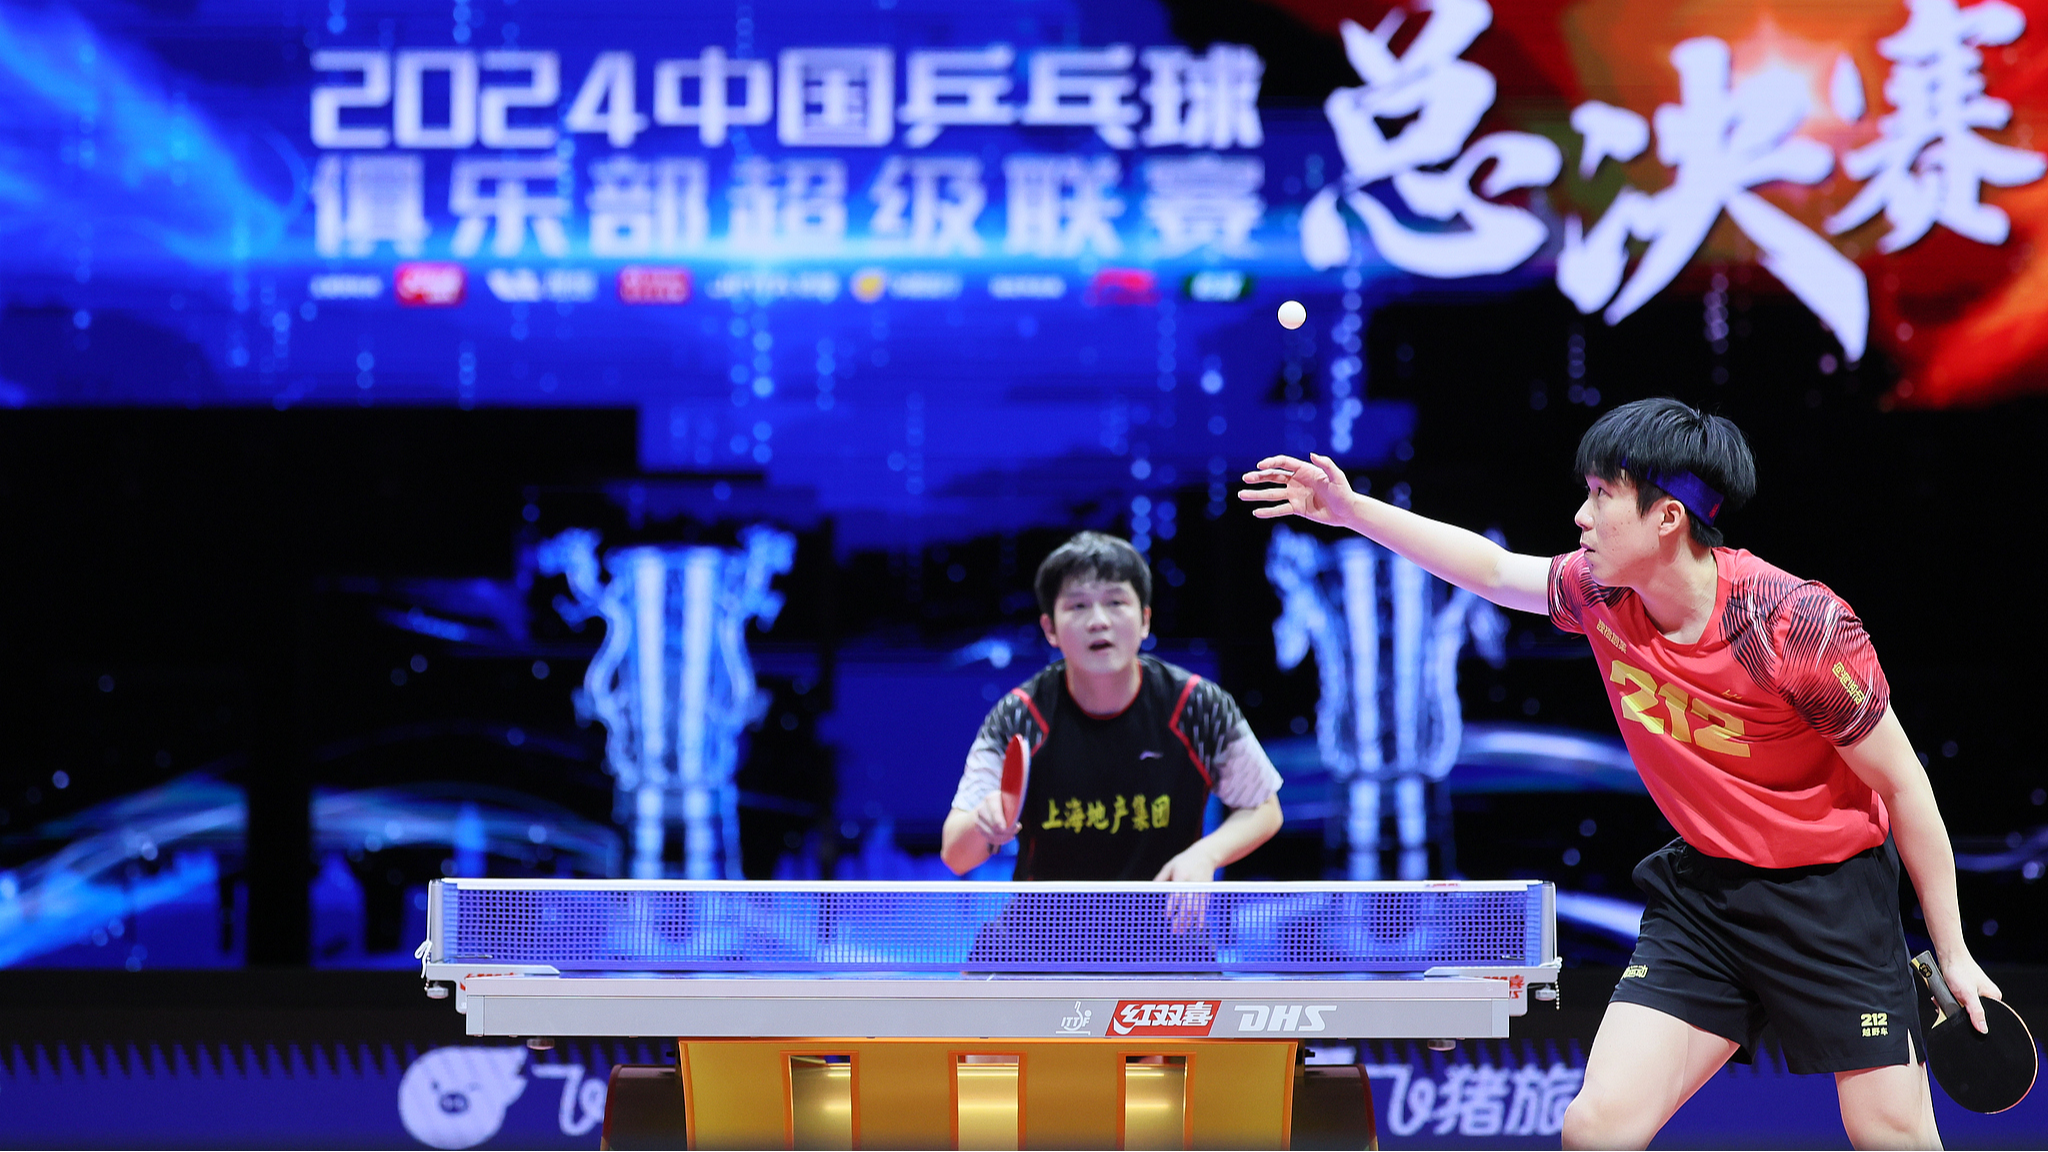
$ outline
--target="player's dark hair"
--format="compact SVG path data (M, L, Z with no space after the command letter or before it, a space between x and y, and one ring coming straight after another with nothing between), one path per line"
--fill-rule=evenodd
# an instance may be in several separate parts
M1142 607L1150 608L1152 596L1152 580L1149 566L1141 554L1125 540L1099 532L1085 531L1075 535L1046 557L1037 570L1035 581L1036 595L1043 614L1052 616L1059 593L1069 581L1094 579L1108 583L1127 582L1134 588Z
M1623 405L1602 416L1582 437L1575 457L1575 473L1613 482L1625 473L1637 488L1639 511L1646 512L1658 500L1673 495L1650 478L1691 475L1720 495L1719 514L1738 508L1755 494L1755 461L1745 438L1733 421L1701 411L1669 397L1640 400ZM1723 531L1694 509L1688 507L1688 519L1694 539L1708 548L1721 545Z

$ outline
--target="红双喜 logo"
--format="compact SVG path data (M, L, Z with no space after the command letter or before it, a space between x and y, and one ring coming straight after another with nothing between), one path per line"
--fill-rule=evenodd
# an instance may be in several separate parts
M1109 1023L1110 1032L1117 1036L1208 1036L1214 1023L1221 1002L1210 1000L1190 1001L1119 1001Z

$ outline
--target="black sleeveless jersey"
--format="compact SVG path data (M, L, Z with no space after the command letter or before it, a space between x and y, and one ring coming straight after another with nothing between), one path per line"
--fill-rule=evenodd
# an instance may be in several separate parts
M1151 880L1166 863L1201 837L1204 807L1214 783L1209 759L1241 717L1229 694L1183 668L1141 655L1142 683L1132 704L1114 717L1094 717L1081 710L1066 688L1063 662L1054 662L999 702L985 722L980 736L1000 749L1012 735L1022 734L1032 748L1031 771L1022 808L1016 880Z

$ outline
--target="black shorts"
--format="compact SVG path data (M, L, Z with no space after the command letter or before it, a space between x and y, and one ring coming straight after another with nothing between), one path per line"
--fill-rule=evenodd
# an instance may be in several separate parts
M1885 843L1838 863L1786 869L1766 869L1707 855L1676 839L1638 864L1632 880L1649 896L1637 948L1610 1000L1648 1006L1741 1045L1735 1059L1749 1063L1766 1023L1773 1026L1791 1072L1828 1073L1916 1062L1924 1052L1917 991L1899 914L1900 861L1889 837Z

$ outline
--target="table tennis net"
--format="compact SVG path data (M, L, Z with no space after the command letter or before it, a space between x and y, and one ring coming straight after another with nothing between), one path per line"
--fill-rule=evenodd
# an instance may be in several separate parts
M621 884L618 888L466 887L459 882L442 882L434 929L438 958L450 961L550 965L563 970L633 970L837 972L991 971L996 972L1401 972L1448 966L1532 966L1546 961L1546 886L1465 888L1235 889L1225 886L1180 897L1146 886L1095 891L891 887L663 888Z

